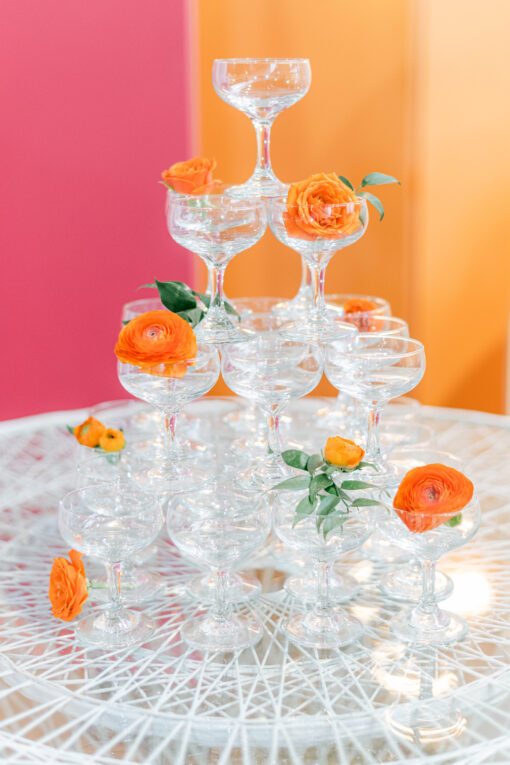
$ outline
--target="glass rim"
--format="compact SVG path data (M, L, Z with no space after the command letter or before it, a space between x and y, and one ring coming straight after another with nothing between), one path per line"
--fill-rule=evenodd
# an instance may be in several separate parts
M81 487L74 488L61 497L59 501L60 505L64 506L66 501L70 501L78 495L92 491L97 492L104 489L110 498L112 495L112 488L111 483L105 482L100 483L91 484ZM126 479L118 481L118 485L120 489L128 489L122 493L126 496L141 496L145 498L150 499L157 504L161 505L157 495L152 492L148 492L134 486L131 481ZM95 456L101 455L91 455L92 460ZM111 454L117 454L112 452Z
M417 518L421 519L434 518L436 519L443 518L442 523L451 518L466 511L474 504L478 503L478 498L475 489L472 498L464 506L453 511L446 512L420 511L395 508L392 502L392 510L398 515L403 515L407 518ZM433 531L434 529L428 529Z
M267 57L251 57L246 58L214 58L213 65L217 63L246 63L250 62L263 63L275 62L286 63L310 63L309 58L289 58Z
M266 204L265 200L254 195L252 199L238 198L225 193L209 194L184 194L167 188L167 193L170 199L170 206L188 206L189 201L194 201L201 200L201 204L192 207L197 211L202 211L206 209L220 209L225 206L225 201L231 204L232 208L238 211L252 210L255 208L266 209ZM222 199L221 206L218 203L214 204L213 200ZM226 188L233 188L235 184L229 184Z
M424 350L424 344L420 341L413 338L409 338L396 336L385 336L382 332L379 339L383 339L393 341L399 340L403 342L415 344L416 348L413 350L400 353L396 351L393 354L389 353L386 358L389 360L393 358L403 359L414 355L418 352ZM368 339L378 335L378 333L365 332L367 333L357 332L355 339L354 337L355 342L359 339ZM359 355L360 351L354 348L348 348L345 352L346 355Z
M269 199L269 205L272 207L289 209L310 209L322 207L341 208L355 205L366 206L368 201L363 197L357 197L353 200L346 202L319 202L315 204L309 204L289 203L282 198L275 197Z

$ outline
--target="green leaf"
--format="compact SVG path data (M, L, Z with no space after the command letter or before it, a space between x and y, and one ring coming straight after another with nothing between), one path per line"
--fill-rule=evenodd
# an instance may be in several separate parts
M338 466L330 465L328 465L328 466L325 471L324 471L326 475L330 476L337 472L343 472Z
M311 479L309 488L310 496L311 501L314 502L318 493L322 490L328 488L333 483L329 477L322 473L320 473Z
M324 464L322 456L319 454L312 454L308 459L306 467L309 473L313 475L318 468Z
M380 506L381 504L379 501L366 498L357 498L352 501L351 505L354 507L359 507Z
M207 295L194 290L190 290L194 296L199 298L204 305L208 308L209 308L210 302L210 296Z
M325 518L323 526L323 531L324 539L326 539L327 535L333 530L339 526L342 526L345 521L345 517L337 516L336 515Z
M156 279L156 284L160 297L161 301L166 308L176 313L196 308L196 299L189 288L181 282L161 282Z
M377 466L373 463L362 461L358 464L357 469L358 469L366 467L369 467L375 470L377 470Z
M341 488L345 490L358 490L372 488L378 488L373 484L362 481L350 480L346 480L341 483Z
M195 327L201 320L205 314L203 310L197 306L195 308L176 312L180 316L186 320L192 326L190 327Z
M401 185L400 181L394 177L386 174L377 172L373 172L366 175L362 180L360 185L358 189L364 188L366 186L373 186L380 185L398 183L396 184Z
M68 425L66 425L67 430L73 435L74 435L74 428Z
M346 492L341 489L340 490L337 486L338 495L343 502L350 502L350 497Z
M233 315L239 318L240 321L240 315L233 305L227 301L224 300L224 305L225 309L228 314Z
M154 283L150 284L145 284L141 285L136 289L148 288L152 288L156 289L157 287L158 286Z
M304 452L300 450L292 450L286 450L282 452L282 457L285 463L290 466L302 470L306 470L309 457L309 455Z
M354 187L352 183L345 177L341 175L338 175L339 179L352 190L354 191Z
M333 484L325 489L326 492L332 495L334 495L340 498L340 490L333 482Z
M319 505L318 511L317 511L319 515L329 515L334 509L340 500L338 497L331 495L321 498Z
M455 527L461 523L462 521L462 513L458 513L458 514L454 516L446 521L445 521L443 525L450 527Z
M131 320L123 320L122 323L124 326L130 323Z
M272 487L271 490L301 490L309 488L310 482L310 476L306 475L304 476L296 476L285 480Z
M358 197L366 198L371 204L375 207L379 214L379 222L384 218L384 209L381 201L374 195L368 192L358 192Z

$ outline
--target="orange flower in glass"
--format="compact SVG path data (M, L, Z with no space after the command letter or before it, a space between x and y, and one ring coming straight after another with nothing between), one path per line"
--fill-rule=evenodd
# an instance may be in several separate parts
M343 305L343 310L346 315L356 313L360 313L365 312L372 311L378 308L377 303L371 300L364 298L348 298Z
M185 375L188 365L192 364L197 352L197 344L194 331L185 320L173 312L163 309L140 314L122 328L115 349L115 354L120 361L140 368L149 374L179 378Z
M327 462L338 467L344 467L352 469L358 466L362 459L365 453L363 449L351 440L338 436L327 438L326 445L324 451L324 457Z
M287 209L284 215L284 221L288 234L298 238L312 240L319 238L334 239L343 237L353 233L359 226L360 205L355 192L342 182L335 173L318 173L305 180L291 184L287 197Z
M213 178L213 172L216 166L216 160L203 157L197 157L186 161L176 163L162 173L163 183L178 193L192 195L208 194L218 186L222 184L222 181Z
M472 499L474 488L472 482L462 473L454 468L439 463L435 463L411 469L404 477L399 487L393 503L396 512L411 532L423 532L431 530L458 514Z
M125 445L125 438L122 431L111 428L107 428L99 441L99 445L105 452L116 452L122 450Z
M105 425L93 417L89 417L89 418L73 429L73 433L80 444L89 447L94 448L99 445L99 442L106 430Z
M72 549L68 554L71 562L62 557L54 559L50 576L49 593L49 598L52 605L52 611L54 616L64 621L70 621L81 612L83 606L88 596L87 583L84 566L81 560L82 554Z
M359 331L364 332L373 331L378 327L370 321L372 313L379 307L375 302L365 298L349 298L343 305L344 315L343 320L357 327Z

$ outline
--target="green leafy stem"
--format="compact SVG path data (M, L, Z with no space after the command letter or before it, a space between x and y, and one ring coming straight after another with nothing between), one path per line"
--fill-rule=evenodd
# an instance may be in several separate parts
M153 288L157 289L162 303L167 309L177 314L187 321L194 328L203 318L211 306L211 300L209 296L192 289L185 283L178 281L171 281L163 282L156 279L154 283L142 285L140 288ZM231 304L224 300L224 305L227 312L235 316L239 319L239 314ZM197 302L197 297L202 304L201 307Z
M293 526L315 513L317 533L322 531L325 540L332 530L344 524L352 508L375 506L382 505L379 501L365 497L352 498L350 492L376 488L374 484L346 478L339 486L331 477L336 473L351 474L364 467L373 467L372 463L361 462L354 468L341 467L331 464L320 454L309 455L301 450L287 450L281 453L286 464L305 473L285 480L274 486L272 490L283 490L296 491L308 489L308 494L302 498L296 507Z
M374 206L378 212L380 222L384 217L384 209L381 200L370 192L365 191L361 191L364 187L391 184L396 183L401 186L400 181L392 176L382 173L374 172L366 175L356 190L354 186L346 177L339 175L340 180L352 190L356 192L357 196L364 198Z

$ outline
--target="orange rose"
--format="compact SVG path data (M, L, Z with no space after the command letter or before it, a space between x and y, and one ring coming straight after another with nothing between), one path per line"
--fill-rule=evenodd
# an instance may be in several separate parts
M470 501L473 495L474 489L472 482L462 473L451 467L440 464L430 464L412 469L404 477L399 487L393 503L396 512L411 532L424 532L435 528L460 512Z
M76 426L73 431L76 438L80 444L93 448L99 445L100 439L106 431L106 427L98 420L92 417L90 417L80 425Z
M100 439L99 445L104 451L111 452L116 452L122 450L125 445L125 438L123 432L112 428L108 428Z
M358 313L372 311L378 308L377 303L368 299L362 298L349 298L343 305L344 314Z
M310 176L307 180L291 184L287 197L287 209L284 214L284 222L288 233L292 236L303 239L314 240L318 237L332 239L343 237L354 232L359 226L360 205L355 192L342 182L335 173L321 173Z
M344 316L344 320L356 326L360 332L376 331L377 326L371 323L371 315L378 307L377 303L368 299L360 298L350 298L343 304Z
M72 549L68 554L71 562L61 557L54 559L50 576L49 597L52 607L53 616L64 621L70 621L80 612L88 596L87 583L84 566L81 560L82 554Z
M165 183L178 193L195 195L209 193L216 187L221 185L222 181L213 179L213 171L216 166L216 160L203 157L197 157L187 161L175 163L167 170L162 173L162 177Z
M138 315L122 328L114 351L120 361L136 366L151 374L174 377L183 377L187 369L187 365L196 357L197 345L195 334L189 323L173 312L164 309L148 312Z
M333 465L340 467L346 467L351 469L357 467L361 461L365 453L363 449L351 440L345 439L339 436L327 438L326 445L324 451L324 457L326 461Z

